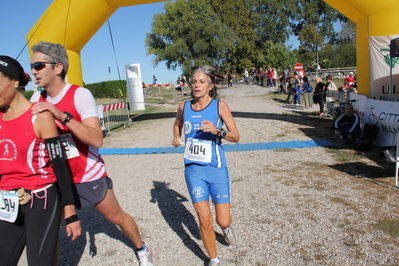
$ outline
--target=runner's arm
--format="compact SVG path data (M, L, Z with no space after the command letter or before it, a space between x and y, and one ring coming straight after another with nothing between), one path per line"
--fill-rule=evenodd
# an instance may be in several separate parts
M219 111L221 118L224 122L226 126L228 132L225 138L228 141L233 142L237 142L240 140L240 136L233 116L231 112L229 107L225 101L221 100L219 102Z
M182 139L181 141L181 137L183 122L183 115L184 101L182 104L181 102L178 108L176 118L173 127L173 134L172 145L176 147L181 145Z

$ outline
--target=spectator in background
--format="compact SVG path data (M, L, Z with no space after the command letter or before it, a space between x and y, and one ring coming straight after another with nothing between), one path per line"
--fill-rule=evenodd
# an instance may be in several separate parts
M260 86L264 86L265 71L262 66L261 68L260 66L259 70Z
M345 114L342 114L339 118L338 117L334 123L335 130L335 134L345 141L350 141L356 138L360 137L361 133L360 124L360 118L358 114L354 112L353 107L350 103L345 106Z
M228 81L228 87L232 87L232 76L230 72L229 72L227 77Z
M249 84L249 73L246 67L244 70L244 78L247 85Z
M299 78L298 74L295 74L294 79L293 88L294 98L294 102L292 102L296 105L300 105L300 96L302 91L301 88L301 82Z
M252 78L252 84L255 85L257 84L258 80L258 71L255 66L252 66L251 70L250 75Z
M344 79L344 86L347 90L348 89L354 85L355 84L355 80L353 76L354 75L353 72L349 72L349 76Z
M272 69L273 73L273 83L275 87L278 87L278 74L276 68L273 67Z
M268 70L268 74L269 86L272 88L276 87L275 86L274 81L275 77L274 79L274 73L273 68L270 67Z
M305 104L305 109L309 109L311 107L310 102L312 101L310 97L313 90L312 85L309 83L308 78L307 76L306 76L302 78L302 85L301 83L302 94L304 98Z
M279 84L280 84L279 87L279 92L282 93L286 93L286 75L285 71L282 71L278 70Z
M336 85L332 80L332 76L330 75L326 77L326 82L327 80L326 86L326 90L338 90Z
M293 96L295 92L294 83L295 79L294 74L293 72L290 72L287 77L286 80L286 90L288 95L287 96L286 103L290 103L291 99L291 96Z
M326 97L326 86L322 81L320 77L316 77L315 80L316 83L315 90L313 98L313 102L316 104L319 104L319 110L318 114L319 116L323 116L324 114L324 104Z
M183 92L183 88L181 86L181 79L182 78L178 77L176 82L176 86L175 89L180 92Z
M153 84L157 84L157 79L155 75L153 75Z

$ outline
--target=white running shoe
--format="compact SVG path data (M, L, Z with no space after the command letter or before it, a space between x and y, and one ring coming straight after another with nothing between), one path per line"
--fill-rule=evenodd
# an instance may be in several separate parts
M234 244L236 240L234 231L232 227L230 227L232 226L228 227L224 229L222 229L224 236L225 239L228 244Z
M148 245L144 243L144 247L146 247L142 250L137 252L139 260L139 262L140 266L154 266L153 261L152 255L152 250Z
M221 261L220 258L218 262L216 262L211 260L209 261L208 266L220 266L221 265Z

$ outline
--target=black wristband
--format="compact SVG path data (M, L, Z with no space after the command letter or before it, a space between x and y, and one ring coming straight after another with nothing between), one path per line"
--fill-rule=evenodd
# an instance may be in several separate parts
M61 122L63 124L61 125L66 125L73 117L73 115L66 111L62 112L67 115L65 119Z
M73 215L65 219L65 225L67 225L77 221L79 221L79 219L76 213L75 215Z

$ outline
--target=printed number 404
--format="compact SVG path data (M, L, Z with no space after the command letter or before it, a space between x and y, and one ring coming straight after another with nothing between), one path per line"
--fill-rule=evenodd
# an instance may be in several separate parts
M203 155L205 155L206 150L205 149L202 145L192 145L191 144L190 149L191 154L195 154L197 155L201 153Z

